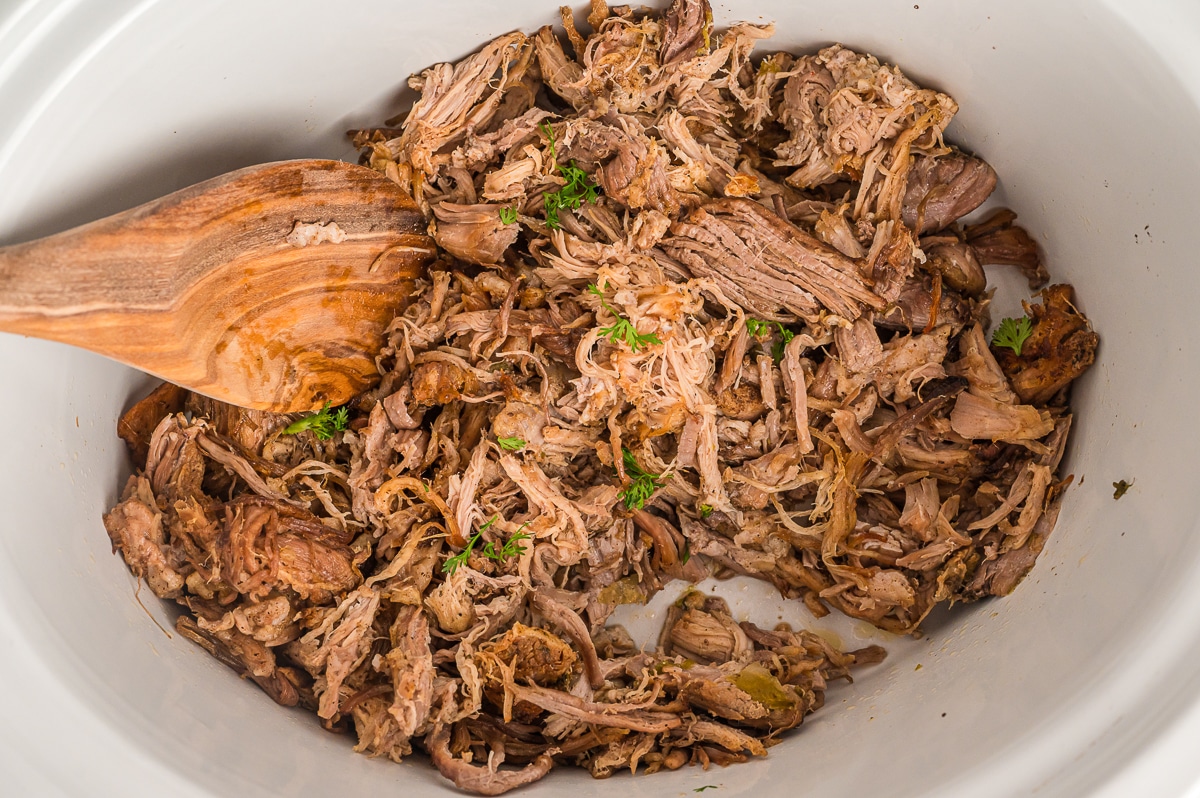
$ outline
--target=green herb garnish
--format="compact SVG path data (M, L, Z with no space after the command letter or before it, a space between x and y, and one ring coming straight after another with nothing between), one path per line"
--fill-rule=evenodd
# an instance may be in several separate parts
M711 789L716 789L718 785L705 785L694 789L693 792L699 793Z
M770 353L777 364L782 361L785 346L792 341L795 334L786 328L778 321L764 321L753 318L746 318L747 331L753 337L758 338L770 333L772 325L778 329L781 339L775 342Z
M547 121L539 127L548 139L549 158L566 182L563 187L553 192L544 192L543 196L546 225L551 229L560 229L559 211L564 209L571 210L577 209L584 203L595 203L598 198L598 187L580 167L572 160L569 165L558 164L556 160L555 140L551 127Z
M497 442L502 449L509 451L518 451L522 449L526 446L526 441L518 437L498 437Z
M1004 318L991 339L992 346L1010 348L1016 355L1020 357L1023 345L1030 336L1032 331L1032 323L1029 318L1024 316L1019 319Z
M283 434L293 435L305 430L312 430L319 440L330 440L335 432L345 430L348 424L348 408L344 407L339 408L335 411L330 411L330 403L326 402L320 411L301 418L289 425L283 430Z
M468 560L472 552L475 545L481 537L482 533L494 523L498 516L494 515L488 521L481 525L477 531L473 534L461 552L448 558L442 565L442 573L453 574L460 565L464 565Z
M771 324L770 322L762 321L751 317L747 317L745 322L748 333L751 337L759 337L769 332Z
M506 225L512 224L516 222L518 218L518 213L516 207L505 206L500 208L498 212L501 222Z
M1114 492L1113 496L1114 500L1119 500L1129 489L1132 485L1132 483L1123 479L1116 482L1113 482Z
M629 450L623 447L623 459L626 476L630 479L630 484L617 495L623 501L627 509L642 509L645 503L662 484L660 481L661 475L648 473L642 470Z
M471 551L479 536L477 532L468 542L468 547L458 554L448 558L442 565L442 572L448 574L453 574L460 565L464 565L470 557Z
M702 504L698 507L701 518L707 519L712 513L715 509L710 505L706 504Z
M495 543L487 542L481 550L482 555L497 562L502 562L511 557L519 555L527 551L520 541L530 539L530 536L522 531L528 523L521 526L502 546L498 553L495 549ZM460 565L466 564L482 535L497 519L499 515L493 515L489 520L482 524L469 540L461 552L448 558L442 565L442 573L453 574Z
M623 317L604 299L603 292L593 284L588 285L588 291L600 298L600 302L605 309L617 319L613 325L601 329L601 335L607 337L612 344L622 340L629 346L632 352L637 353L640 349L652 345L662 345L662 341L654 334L639 334L633 324Z
M509 558L523 554L527 550L519 541L529 540L530 536L522 531L527 523L521 526L502 546L500 551L496 553L493 542L487 543L481 551L484 556L498 562L502 562Z
M690 541L685 538L683 551L681 557L681 564L686 565L690 559L691 554L690 549Z

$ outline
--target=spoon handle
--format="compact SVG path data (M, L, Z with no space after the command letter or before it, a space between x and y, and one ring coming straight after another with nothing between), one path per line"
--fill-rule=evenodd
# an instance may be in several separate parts
M180 253L188 247L192 232L183 227L154 229L155 208L159 201L36 241L0 248L0 330L68 343L112 355L110 344L118 349L131 343L125 331L139 321L157 328L185 288L189 276L179 270Z

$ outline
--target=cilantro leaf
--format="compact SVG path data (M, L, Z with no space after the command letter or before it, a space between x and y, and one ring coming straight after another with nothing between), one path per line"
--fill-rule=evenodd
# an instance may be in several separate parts
M467 545L461 552L446 559L442 566L442 572L448 574L453 574L460 565L465 565L469 558L475 545L478 541L480 537L480 533L476 532L468 541Z
M282 434L294 435L305 430L312 430L319 440L328 440L332 438L335 432L345 430L348 424L348 407L343 407L331 412L330 403L326 402L320 411L301 418L291 424L284 429Z
M522 531L528 523L521 526L503 545L499 553L494 553L488 554L485 550L485 555L498 562L502 562L514 556L518 556L527 550L519 541L530 540L530 536Z
M522 449L527 445L525 441L518 437L498 437L497 442L502 449L509 451L518 451Z
M600 329L600 333L612 343L624 341L634 353L651 345L662 345L662 341L653 333L643 335L637 332L633 324L623 317L604 299L603 292L592 283L588 287L589 292L599 297L602 306L616 318L615 324Z
M573 160L568 165L558 164L556 160L555 139L548 121L539 126L548 139L548 158L565 180L565 184L556 191L543 193L543 200L546 225L551 229L560 229L559 210L577 210L583 203L594 204L599 196L597 184L591 180L587 173Z
M512 224L516 222L518 218L518 212L516 208L511 206L505 206L500 208L498 212L501 222L506 225Z
M785 346L793 340L795 333L785 327L778 321L764 321L748 317L745 322L747 330L750 336L757 338L770 334L772 325L778 329L781 340L774 342L770 352L776 363L782 362Z
M1024 343L1030 336L1032 332L1032 321L1027 317L1022 316L1020 319L1004 318L993 335L991 342L993 346L1010 348L1016 355L1020 356Z
M502 546L498 553L495 542L490 541L484 544L480 551L483 556L498 562L502 562L512 557L519 555L527 551L520 541L529 540L530 536L522 531L528 523L521 526ZM459 566L467 563L476 545L481 539L483 533L495 523L499 516L494 515L480 526L471 537L461 552L446 559L442 566L442 573L453 574Z
M642 509L656 490L662 486L661 475L648 473L642 470L633 455L628 449L623 447L623 459L626 475L630 482L628 486L617 495L623 501L627 509Z
M766 322L752 317L747 317L745 322L748 333L751 337L759 337L769 332L770 326L770 322Z

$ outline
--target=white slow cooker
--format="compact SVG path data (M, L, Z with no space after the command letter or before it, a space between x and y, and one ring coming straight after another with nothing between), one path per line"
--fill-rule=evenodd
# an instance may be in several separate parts
M999 202L1014 208L1045 249L1054 279L1070 282L1103 340L1099 362L1075 388L1077 419L1066 466L1076 476L1056 531L1033 572L1010 598L958 607L933 619L920 639L884 637L847 623L837 632L850 648L870 639L890 649L887 662L828 692L828 705L764 759L734 767L592 781L584 772L556 772L525 794L681 796L706 787L705 798L832 796L1200 796L1200 377L1196 304L1200 298L1200 4L1186 0L1005 0L732 0L715 4L716 22L775 20L774 49L810 49L836 40L900 64L916 81L951 93L962 105L948 137L985 157L1000 174ZM14 336L0 340L0 796L214 796L441 795L453 790L419 757L400 766L355 755L349 739L324 733L309 714L287 711L170 629L168 612L113 554L100 520L129 470L115 418L152 383L147 377L82 351ZM435 61L459 58L497 34L556 21L553 3L529 0L238 0L5 0L0 3L0 244L31 239L86 222L240 166L294 157L355 157L342 131L378 122L403 106L407 75ZM782 604L769 590L734 583L719 588L743 616L807 621L803 609ZM1133 485L1115 501L1113 482Z

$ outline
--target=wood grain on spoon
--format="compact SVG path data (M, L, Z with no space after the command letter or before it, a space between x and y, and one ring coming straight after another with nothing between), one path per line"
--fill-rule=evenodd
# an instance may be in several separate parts
M281 412L306 411L343 403L378 380L375 362L387 326L411 299L415 280L436 251L421 215L407 194L383 175L366 168L334 161L305 160L274 163L232 172L108 218L33 242L0 248L0 330L62 342L88 349L217 399L245 407ZM297 225L324 225L325 233L344 233L344 240L305 243L292 234Z

